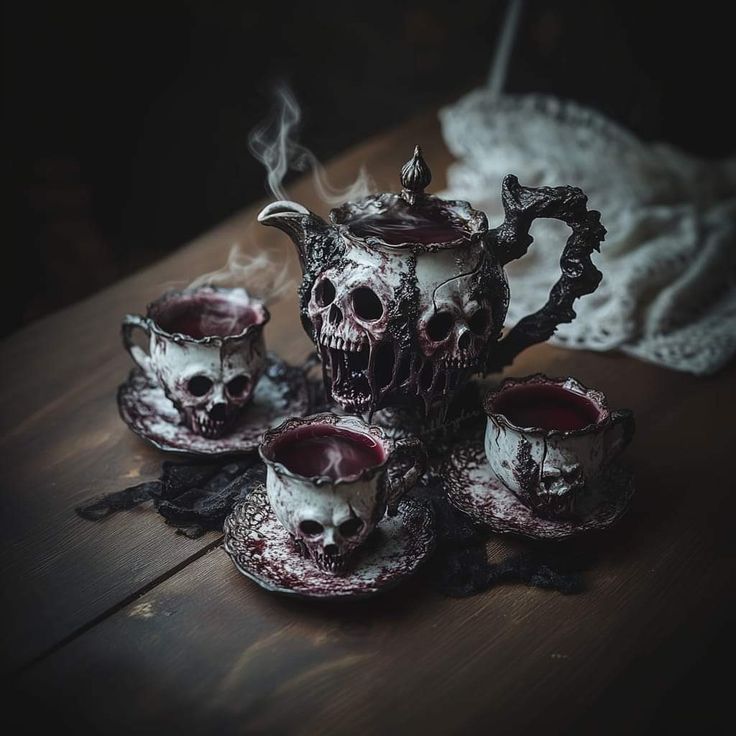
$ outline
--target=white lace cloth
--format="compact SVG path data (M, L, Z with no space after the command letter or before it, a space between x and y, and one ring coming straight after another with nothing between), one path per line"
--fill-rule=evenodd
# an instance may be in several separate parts
M619 349L645 360L696 374L712 373L725 364L736 351L736 158L717 163L698 160L666 145L641 143L634 135L594 111L550 97L533 96L493 98L484 90L476 90L440 112L444 140L458 161L448 170L448 190L441 195L468 200L488 214L492 228L504 219L499 192L504 174L513 173L527 186L568 184L581 187L588 195L590 208L600 210L608 235L594 261L604 276L598 291L575 302L577 317L570 325L562 325L551 341L561 346L599 350ZM568 231L558 221L540 220L531 229L535 240L525 257L508 265L512 296L507 325L540 307L559 273L558 260Z

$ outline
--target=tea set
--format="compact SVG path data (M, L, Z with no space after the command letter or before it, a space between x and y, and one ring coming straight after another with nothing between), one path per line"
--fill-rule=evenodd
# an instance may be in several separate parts
M440 477L450 503L490 530L540 539L562 539L611 525L625 512L634 490L631 474L614 461L634 435L632 412L609 409L605 395L572 379L541 376L505 380L484 397L485 431L450 443L442 454L396 423L402 412L414 417L411 427L442 423L473 376L499 372L524 348L550 338L558 324L574 319L574 299L595 291L602 276L590 259L606 234L597 211L588 210L585 193L574 187L523 187L512 174L503 180L504 223L490 230L486 216L463 201L450 201L425 193L432 175L418 147L401 171L401 193L374 194L331 210L329 223L295 202L276 201L263 208L257 220L283 230L296 245L303 272L299 293L302 325L316 346L331 411L311 414L305 370L288 366L265 348L266 306L243 290L210 287L170 292L148 306L146 316L126 315L121 337L136 366L117 396L122 418L134 432L165 451L213 455L259 451L267 479L235 507L225 523L225 548L238 569L267 590L315 598L364 597L397 584L415 571L432 551L434 539L432 512L413 489L426 472ZM572 229L560 259L561 274L543 307L502 333L510 295L503 265L527 253L531 222L541 217L560 219ZM133 341L134 329L146 334L148 351Z

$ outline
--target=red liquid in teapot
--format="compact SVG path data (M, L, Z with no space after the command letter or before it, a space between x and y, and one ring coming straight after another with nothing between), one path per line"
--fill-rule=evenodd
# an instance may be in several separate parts
M348 223L351 232L360 238L373 237L379 238L389 245L399 245L407 243L428 244L446 243L462 238L467 237L467 233L448 219L437 213L408 213L404 214L397 212L356 218Z
M539 428L547 430L559 430L563 431L578 430L596 422L601 418L598 407L585 397L556 385L531 385L509 389L496 400L493 411L505 416L516 426L526 428Z
M375 439L367 435L351 432L328 425L305 427L295 430L278 442L273 455L274 459L296 474L307 477L320 476L327 476L333 480L358 475L361 471L382 463L385 457L383 449Z
M173 298L160 306L158 313L153 316L158 325L168 333L178 333L197 339L212 336L222 337L240 334L249 326L259 321L259 316L255 310L246 304L219 294L192 294Z

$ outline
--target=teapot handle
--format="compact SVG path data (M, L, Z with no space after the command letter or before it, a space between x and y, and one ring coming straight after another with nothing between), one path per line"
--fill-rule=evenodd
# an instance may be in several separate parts
M573 304L576 298L594 292L603 276L591 261L592 250L599 250L606 233L605 228L600 224L600 212L587 209L587 197L580 188L567 186L533 188L520 185L516 176L509 175L504 178L502 192L505 220L499 228L489 232L487 245L494 250L501 266L525 255L533 239L528 233L532 223L536 218L553 218L564 222L573 230L566 243L560 260L561 276L551 289L548 300L542 308L520 320L496 346L490 354L486 372L498 372L511 363L518 354L529 346L547 340L561 323L571 322L575 315Z

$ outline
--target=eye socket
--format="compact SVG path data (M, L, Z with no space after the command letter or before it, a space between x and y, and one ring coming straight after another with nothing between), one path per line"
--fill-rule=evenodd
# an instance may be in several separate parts
M299 525L299 530L307 536L316 536L320 534L324 531L324 527L318 522L314 520L303 520Z
M452 329L454 322L453 316L448 312L438 312L429 319L426 328L427 333L431 340L435 342L442 341L448 337Z
M482 335L486 330L490 322L490 311L486 309L480 309L469 319L468 324L472 332L477 335Z
M383 306L377 294L371 289L367 287L359 287L352 292L352 301L355 314L361 319L368 321L374 321L380 318L383 313Z
M195 396L203 396L209 392L213 385L213 381L205 376L197 375L189 379L187 386L188 392Z
M335 285L327 278L323 278L316 286L314 292L315 302L321 307L325 307L331 304L334 300L336 293Z
M347 538L355 536L360 532L364 525L363 521L357 518L351 518L342 523L338 528L341 535Z
M251 382L249 377L245 375L240 375L233 378L226 384L226 388L229 395L235 398L243 396L249 387Z

